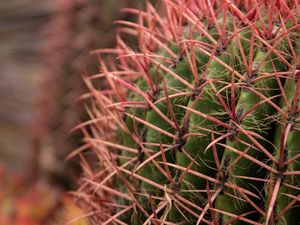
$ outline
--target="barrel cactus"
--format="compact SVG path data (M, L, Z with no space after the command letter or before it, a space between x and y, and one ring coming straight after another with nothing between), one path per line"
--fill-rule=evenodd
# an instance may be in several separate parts
M154 6L147 4L144 11L129 9L124 10L137 16L137 22L116 21L121 27L117 36L117 48L97 50L93 52L99 57L100 73L84 79L90 91L85 97L92 99L87 111L92 119L77 126L85 132L85 145L73 154L82 154L84 149L93 150L98 156L98 167L90 167L86 161L82 161L84 176L77 196L93 210L91 214L95 224L266 224L296 224L300 222L300 176L299 154L300 148L300 133L299 96L300 81L299 30L300 2L280 0L164 0ZM129 35L137 38L137 47L127 45L123 38ZM98 89L99 80L104 80L108 83L106 89Z

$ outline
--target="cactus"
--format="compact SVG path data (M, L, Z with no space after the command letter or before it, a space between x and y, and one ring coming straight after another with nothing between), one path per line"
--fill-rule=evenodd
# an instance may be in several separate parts
M88 110L91 119L80 126L85 132L85 144L98 155L98 171L83 161L85 175L77 195L95 210L92 216L96 224L282 224L296 224L300 222L299 161L300 140L299 96L300 81L299 28L300 5L299 1L227 0L163 0L157 9L148 3L144 11L123 9L137 16L137 22L116 21L122 25L117 36L117 47L113 49L94 50L100 61L100 73L84 79L90 91L91 104ZM122 38L130 34L137 38L137 47L129 47ZM106 80L108 88L98 90L96 85L100 78ZM85 126L89 126L90 132L86 131Z

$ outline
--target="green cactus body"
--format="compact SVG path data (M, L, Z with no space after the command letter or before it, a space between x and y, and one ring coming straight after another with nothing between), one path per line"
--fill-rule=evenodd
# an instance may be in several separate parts
M279 170L279 173L275 175L271 173L271 180L269 184L264 186L267 194L265 198L265 208L270 208L270 205L273 205L272 208L273 213L268 216L271 218L263 218L262 221L273 224L292 224L296 221L300 221L299 212L299 203L296 203L296 199L298 198L300 193L297 187L300 183L296 180L300 178L296 175L290 174L285 175L284 173L287 172L299 171L299 164L296 159L300 148L300 144L299 140L300 136L300 131L296 128L299 126L296 117L299 118L299 114L294 112L298 106L299 107L297 102L300 96L298 91L300 86L298 81L299 73L297 61L292 61L296 69L286 77L280 103L281 108L287 114L279 114L277 122L276 129L273 140L275 150L274 154L278 162L276 163L273 162L273 167ZM299 41L294 43L295 47L295 53L299 55ZM278 192L274 191L276 184L278 182ZM271 204L270 202L275 195L275 200ZM289 207L293 201L294 201L293 207ZM283 159L281 163L280 160L281 156ZM294 158L296 160L288 161ZM286 130L289 126L291 128Z
M189 130L193 133L199 134L199 136L188 138L187 142L184 146L185 153L178 151L177 154L177 164L186 167L192 162L191 158L197 159L198 163L195 162L194 169L207 175L211 175L215 174L215 170L209 168L215 168L214 158L211 151L205 152L207 145L211 142L211 138L209 130L215 130L222 129L217 124L196 114L192 113L189 118ZM199 92L199 96L191 98L187 106L206 115L214 116L222 121L228 121L229 117L224 110L223 106L219 103L215 94L212 90L211 84L217 89L224 87L226 83L230 82L232 71L229 71L216 60L212 60L209 65L208 69L209 73L207 79L211 80L213 84L207 83ZM236 51L237 45L233 41L226 51L220 55L219 59L224 63L228 65L235 65L238 60ZM204 188L206 183L202 180L195 180L195 176L188 174L187 173L184 180L188 183L193 185L197 188ZM214 80L218 80L219 78L223 83L214 82ZM223 97L227 94L221 93L222 97ZM187 116L182 123L185 123ZM222 155L220 151L219 158ZM201 161L205 158L205 162ZM198 185L195 183L200 182Z
M264 103L259 106L250 113L241 121L240 120L244 112L247 112L253 106L262 101L262 99L254 93L245 88L241 93L240 97L237 104L237 122L244 130L257 132L256 134L261 135L262 139L258 142L271 153L273 152L272 144L268 143L268 139L272 136L272 130L273 125L271 119L266 119L275 113L275 109L267 103ZM238 176L243 176L245 177L255 173L255 177L265 178L266 171L250 160L242 157L236 163L232 170L227 172L228 180L239 187L245 188L258 196L261 196L261 190L263 187L263 182L259 181L253 181L241 178L235 178ZM267 157L263 152L258 150L256 146L252 142L247 135L241 132L235 133L237 131L232 131L234 136L227 139L227 145L241 152L247 152L247 155L262 161L266 161ZM216 203L217 207L226 211L233 213L237 212L240 214L251 210L251 205L247 202L238 200L223 194L218 198ZM266 82L263 80L252 84L252 88L259 89L263 89L260 93L267 98L278 94L278 88L276 79L269 78ZM276 66L278 71L282 70L283 65L270 58L262 64L257 72L257 76L259 77L261 73L272 71L271 60ZM239 155L226 148L222 164L224 168L224 160L229 158L232 163ZM258 51L254 60L254 65L262 60L266 56L265 52ZM253 200L258 205L258 198L254 198ZM234 190L229 190L229 193L234 194ZM240 223L240 221L233 223L236 224ZM241 198L244 197L235 194Z
M216 171L213 152L209 150L205 151L205 149L211 141L211 136L209 130L213 130L217 132L222 130L221 126L196 114L188 112L182 121L182 128L187 123L186 133L190 132L199 135L197 136L192 136L187 138L186 142L182 147L182 151L177 151L176 156L176 164L185 168L189 168L208 176L215 177ZM228 116L224 110L223 106L219 103L212 89L211 85L215 85L215 88L219 89L225 86L225 83L230 82L232 71L228 71L222 64L215 60L211 60L207 70L209 71L207 78L203 78L203 80L210 79L213 83L202 84L203 88L198 88L199 96L192 96L189 101L188 107L198 111L206 115L212 116L220 120L225 122L229 120ZM176 184L179 192L182 196L197 204L203 204L206 196L200 193L195 194L189 190L205 190L205 188L207 181L203 179L198 179L197 176L179 170L176 178L178 183ZM220 60L228 65L235 65L239 57L234 54L237 47L236 42L232 42L230 46L228 46L226 51L219 56ZM169 217L170 221L176 222L179 218L183 219L179 212L174 208ZM223 151L219 146L218 149L218 158L221 159ZM220 79L223 83L214 81ZM223 97L227 94L221 93L221 96ZM201 76L205 76L203 72ZM219 136L215 135L215 139Z
M296 200L300 193L298 188L299 184L299 175L295 174L296 175L279 175L275 176L274 183L281 177L281 182L275 204L275 212L272 219L279 224L291 224L295 221L300 221L299 212L299 205L298 201L291 209L287 208L291 202ZM300 145L300 132L298 129L300 123L295 121L298 120L299 122L299 114L297 114L297 118L294 118L295 114L292 113L292 109L288 110L286 105L282 100L283 110L289 111L290 118L287 118L282 121L282 124L277 126L276 132L274 137L274 141L276 148L276 158L280 159L280 153L282 137L283 127L287 127L290 123L294 123L291 129L288 133L285 144L284 161L286 162L291 159L295 158L291 163L284 165L283 170L287 172L298 171L300 169L298 160L296 158L299 153ZM295 76L291 76L291 78L286 80L284 90L289 101L289 105L292 107L294 98L297 93L297 89L299 89L299 85L297 88L297 81L299 78L299 74L295 74ZM270 194L266 205L269 205L270 198ZM284 215L280 215L284 211L286 211ZM298 93L298 100L299 98L299 91Z
M130 11L140 16L137 24L129 24L123 31L137 36L140 49L135 51L126 46L119 36L118 48L113 53L119 55L120 63L109 62L107 68L115 72L134 72L142 75L137 79L115 75L111 76L117 86L127 94L118 99L114 93L95 96L95 107L101 107L99 98L105 98L108 103L104 106L106 110L99 110L116 131L114 140L106 140L98 135L98 142L107 143L96 147L102 151L99 160L100 168L105 169L100 174L105 177L96 186L98 193L105 193L104 203L99 206L106 213L99 221L104 224L232 224L236 225L243 224L295 224L300 222L300 211L299 207L300 191L298 154L300 149L299 114L300 71L299 54L295 46L299 40L298 21L300 9L296 3L280 1L265 2L260 0L250 1L204 1L200 6L198 1L176 1L161 1L160 15L148 4L146 12ZM132 107L127 107L126 102L137 103ZM93 147L95 141L88 139ZM117 103L119 107L108 107ZM96 125L100 131L102 126Z

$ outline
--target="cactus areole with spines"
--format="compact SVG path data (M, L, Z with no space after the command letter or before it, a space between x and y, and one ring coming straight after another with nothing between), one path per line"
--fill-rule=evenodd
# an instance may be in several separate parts
M94 212L92 217L95 224L211 224L215 225L230 224L255 224L290 225L300 223L300 66L300 0L161 0L156 6L146 4L145 10L123 9L137 16L137 22L115 21L121 25L117 38L117 47L113 49L94 50L100 61L100 73L84 79L91 92L85 96L93 100L88 110L91 120L79 126L85 131L85 145L98 156L97 170L89 168L84 161L85 176L78 194ZM127 35L136 37L137 48L127 44L122 38ZM99 81L108 84L102 90L97 88ZM85 128L88 124L89 133Z

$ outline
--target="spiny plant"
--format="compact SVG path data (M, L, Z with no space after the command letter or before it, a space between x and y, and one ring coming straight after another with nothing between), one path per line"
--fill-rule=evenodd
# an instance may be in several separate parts
M299 180L300 120L299 92L300 84L299 27L300 2L279 0L163 0L157 7L147 4L145 10L123 9L137 16L137 22L116 21L123 25L117 36L117 48L96 50L100 64L100 73L84 79L90 91L91 104L88 110L91 119L79 126L85 133L85 145L73 154L88 148L98 155L98 171L93 171L86 161L81 161L86 176L82 179L82 185L77 194L93 210L92 217L96 224L269 224L296 224L300 222L300 184ZM138 47L130 47L121 39L125 34L137 37ZM95 84L104 78L108 84L106 89L97 89ZM112 56L111 61L103 58L108 54Z

